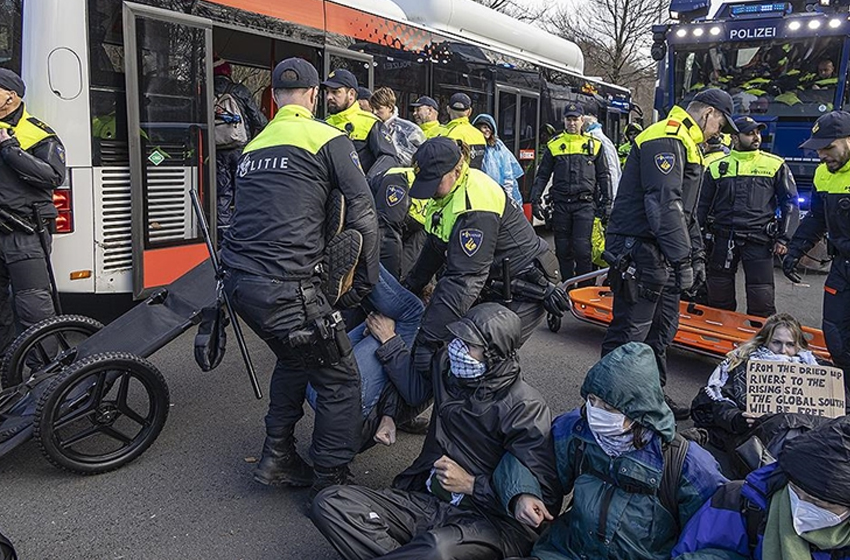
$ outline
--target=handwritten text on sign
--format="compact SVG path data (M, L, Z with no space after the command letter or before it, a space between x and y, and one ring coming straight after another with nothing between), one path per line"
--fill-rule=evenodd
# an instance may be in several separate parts
M800 413L834 418L845 415L845 398L843 374L842 370L834 367L756 360L749 360L747 372L747 411L758 415L777 413Z

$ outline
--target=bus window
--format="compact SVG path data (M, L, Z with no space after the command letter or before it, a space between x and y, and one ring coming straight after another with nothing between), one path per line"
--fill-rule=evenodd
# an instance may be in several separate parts
M21 70L22 19L22 0L0 0L0 66L10 69L20 74Z
M795 41L721 43L710 45L685 45L674 53L674 90L677 103L684 105L698 92L708 87L719 87L729 92L732 96L737 114L816 117L833 109L837 88L837 75L842 44L841 37L805 37Z

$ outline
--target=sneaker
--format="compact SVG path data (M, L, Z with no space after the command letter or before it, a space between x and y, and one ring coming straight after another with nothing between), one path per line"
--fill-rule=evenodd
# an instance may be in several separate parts
M310 492L310 500L312 501L319 492L328 487L336 485L343 485L350 484L353 478L351 471L347 465L338 467L324 468L320 467L316 467L315 472L315 477Z
M267 436L264 443L262 457L253 475L255 481L265 485L304 487L310 486L314 480L313 470L295 450L295 437L277 437Z
M672 411L674 416L676 420L687 420L690 416L690 407L680 405L673 400L669 395L665 394L664 397L666 403Z

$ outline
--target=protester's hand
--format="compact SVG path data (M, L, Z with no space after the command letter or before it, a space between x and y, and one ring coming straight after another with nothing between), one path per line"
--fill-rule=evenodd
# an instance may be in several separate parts
M773 250L774 254L779 256L783 256L787 254L788 250L787 246L783 243L779 242L775 242Z
M437 478L443 488L449 492L470 495L474 494L474 486L475 478L457 463L447 456L443 455L432 465L435 469Z
M689 290L694 286L694 269L690 262L683 262L676 265L674 271L675 286L681 293Z
M705 283L706 279L706 270L705 261L702 259L696 259L692 261L693 277L693 284L692 288L697 288L701 286Z
M546 221L546 216L545 212L541 203L532 203L532 213L534 217L542 221Z
M553 521L553 517L546 508L543 502L535 496L530 494L521 494L516 500L514 508L514 516L516 520L537 529L543 521Z
M784 275L794 283L802 283L802 278L797 270L800 259L800 257L792 254L786 254L783 260L782 266Z
M367 316L365 321L371 335L382 344L386 343L396 335L395 328L395 321L392 319L378 312L372 312Z
M561 318L565 312L569 309L569 298L565 290L556 284L550 283L544 295L543 306L547 313Z
M388 446L394 444L396 440L396 425L393 418L389 416L382 416L379 426L374 436L374 440L377 442Z

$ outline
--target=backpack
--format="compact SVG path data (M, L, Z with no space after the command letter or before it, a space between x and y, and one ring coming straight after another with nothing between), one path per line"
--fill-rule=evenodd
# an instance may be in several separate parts
M216 148L221 149L236 148L245 145L248 140L248 135L243 111L236 97L231 92L233 88L230 84L224 92L216 96L214 100L215 121L215 136Z

